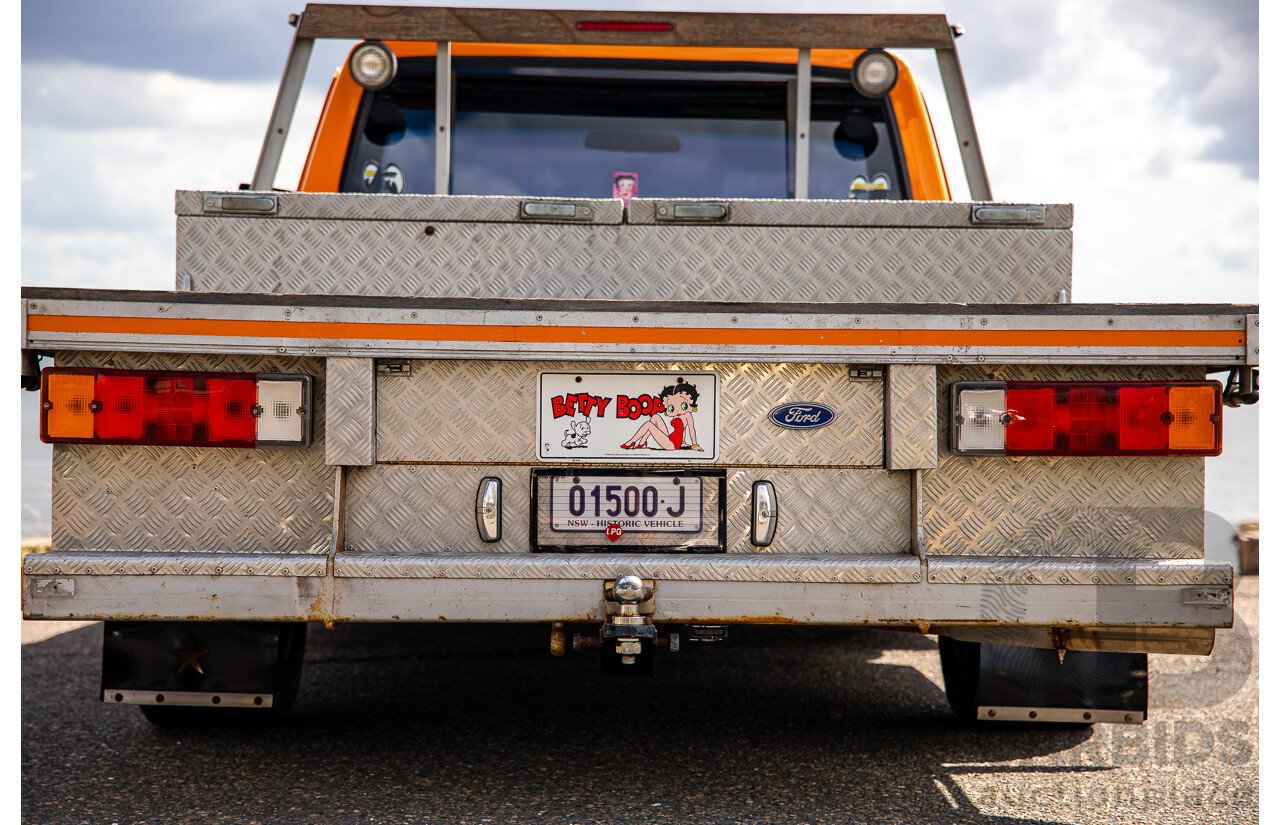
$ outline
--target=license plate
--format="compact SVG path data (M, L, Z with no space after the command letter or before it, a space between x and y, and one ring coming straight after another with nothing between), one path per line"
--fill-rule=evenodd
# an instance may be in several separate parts
M614 476L551 477L549 516L549 527L553 532L598 533L615 540L629 533L699 533L702 529L702 479L695 476L660 476L628 475Z
M531 469L530 543L534 552L571 553L725 553L725 500L726 472L719 468L586 468L563 467Z

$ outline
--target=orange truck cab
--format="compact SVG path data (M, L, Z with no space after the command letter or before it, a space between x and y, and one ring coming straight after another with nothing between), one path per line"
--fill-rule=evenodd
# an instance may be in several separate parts
M459 44L453 48L454 97L451 194L585 197L610 195L615 172L634 174L634 191L646 197L794 198L795 194L788 98L796 93L796 50L578 46L538 46L523 44ZM926 105L906 64L893 57L898 78L886 95L867 98L851 82L852 67L865 50L817 49L812 52L813 85L809 195L815 198L949 200L950 194ZM384 44L396 58L396 80L385 89L365 90L343 66L332 81L298 187L299 191L433 193L436 44L392 41Z

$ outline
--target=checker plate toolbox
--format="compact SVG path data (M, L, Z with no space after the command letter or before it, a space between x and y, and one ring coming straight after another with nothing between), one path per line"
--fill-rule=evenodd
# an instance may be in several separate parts
M53 549L24 561L24 615L35 618L309 621L606 621L617 606L600 594L627 576L650 583L649 622L698 625L771 622L907 626L935 633L996 626L1030 632L1018 644L1065 638L1063 629L1204 630L1231 625L1232 567L1204 560L1204 455L977 455L955 450L953 384L1205 382L1207 373L1256 365L1256 306L1071 304L1071 205L788 199L568 198L270 191L274 160L260 166L253 191L178 191L175 291L23 289L23 360L52 355L58 368L309 376L311 442L293 451L143 444L55 443L53 465ZM397 40L348 7L308 6L294 45L341 32ZM953 36L927 27L897 40L954 52ZM692 403L681 430L654 423L669 398ZM575 540L604 502L613 535ZM986 194L980 158L965 156L971 189ZM432 9L402 10L408 37Z

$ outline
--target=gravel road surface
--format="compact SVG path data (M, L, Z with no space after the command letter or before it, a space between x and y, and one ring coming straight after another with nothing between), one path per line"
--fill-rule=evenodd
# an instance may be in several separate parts
M545 627L355 626L311 627L302 697L287 723L266 729L172 731L153 728L135 708L105 706L97 697L101 625L27 624L22 653L22 810L26 823L154 824L199 823L701 823L1107 823L1256 822L1258 817L1257 578L1239 580L1236 628L1220 633L1212 657L1152 656L1151 720L1144 726L1065 727L959 723L946 706L934 641L888 630L735 628L729 641L662 655L657 680L603 680L591 655L550 658Z

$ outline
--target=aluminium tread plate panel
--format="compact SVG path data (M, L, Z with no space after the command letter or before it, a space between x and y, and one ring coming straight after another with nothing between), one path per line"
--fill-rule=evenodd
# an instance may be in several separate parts
M127 551L173 553L233 553L308 554L328 552L331 543L332 472L324 463L325 375L323 359L262 356L181 355L60 351L56 355L57 366L226 372L304 373L313 377L313 442L304 450L244 449L77 444L54 444L52 466L52 548L56 551Z
M325 460L328 465L366 466L375 463L375 375L374 360L369 358L327 358L326 365L327 406L329 410L325 426Z
M1116 457L1034 456L1013 458L951 455L949 448L950 383L957 381L1005 380L1204 380L1203 369L1168 367L1032 367L974 366L938 368L939 465L923 475L923 531L928 556L1019 556L1042 557L1203 558L1204 541L1204 459L1197 457Z
M937 392L936 385L936 368L932 365L890 364L886 370L886 467L891 470L929 469L936 468L938 463L937 425L935 420Z
M418 223L403 221L178 217L175 283L189 277L195 291L219 292L554 299L803 302L1055 302L1061 290L1071 291L1071 233L1066 230L847 227L677 226L609 226L496 223L440 223L429 236Z
M633 198L629 203L626 222L633 225L671 224L698 225L690 221L666 220L656 212L660 206L677 206L683 204L725 204L728 216L718 223L726 225L787 227L810 226L849 227L969 228L973 225L972 216L974 204L966 202L934 201L897 201L746 199L690 198ZM1073 206L1069 204L1042 204L1045 211L1044 223L1019 227L1067 231L1073 224ZM984 202L983 207L1014 206L1010 204Z
M276 218L422 222L537 223L520 217L521 204L527 201L572 203L586 206L592 214L580 223L616 225L623 222L623 201L616 199L527 198L502 196L424 195L361 193L271 193L277 204ZM242 192L207 192L180 190L175 193L175 212L179 217L206 216L202 203L206 194L217 197L222 195L241 196L254 193Z
M348 471L345 534L347 551L361 554L401 556L425 556L435 554L527 554L529 546L530 466L485 467L448 465L380 465ZM776 488L781 514L775 541L767 548L752 547L748 539L751 485L763 475L758 469L728 468L726 490L726 554L771 555L853 553L864 555L887 555L908 553L909 492L907 475L879 470L781 469L765 473ZM486 544L479 539L475 519L476 489L485 475L503 479L502 540Z
M717 372L720 379L719 465L820 466L883 467L884 453L882 380L850 380L846 367L837 364L669 363L590 362L570 365L567 369L587 371ZM542 371L566 371L562 361L413 360L410 376L379 376L377 383L377 457L380 462L438 462L522 464L536 461L538 374ZM789 402L823 403L838 412L833 424L814 430L783 429L768 420L771 408Z

